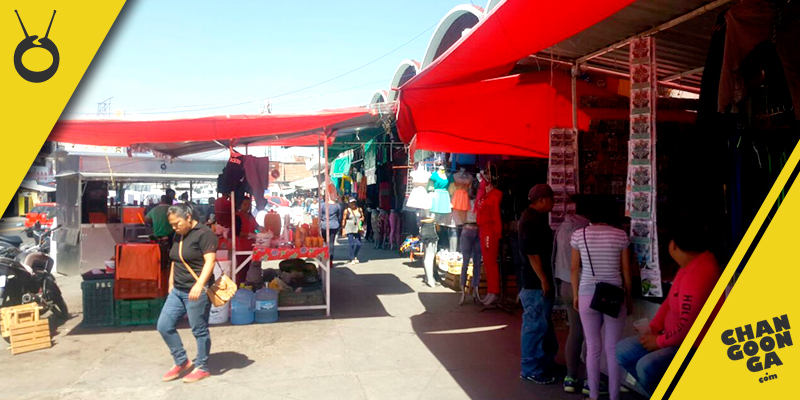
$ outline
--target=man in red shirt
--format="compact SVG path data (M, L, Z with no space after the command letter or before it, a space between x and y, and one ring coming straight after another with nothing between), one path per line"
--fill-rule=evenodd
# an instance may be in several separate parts
M654 392L717 282L721 274L721 270L713 254L707 250L707 230L698 227L689 220L681 219L671 231L672 239L669 244L669 253L680 267L667 296L649 326L651 332L635 337L629 337L619 342L616 349L616 355L619 362L637 381L641 388L649 395Z

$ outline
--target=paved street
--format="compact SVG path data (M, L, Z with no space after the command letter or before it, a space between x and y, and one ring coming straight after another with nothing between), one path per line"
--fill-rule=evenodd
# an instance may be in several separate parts
M366 243L359 266L337 266L332 275L332 319L312 314L282 314L278 324L235 326L212 326L211 378L194 384L180 382L162 383L159 378L172 364L167 349L154 327L86 329L77 326L81 320L80 277L58 277L74 317L58 330L54 348L15 356L6 351L1 352L0 399L92 399L238 399L389 399L580 399L579 395L565 394L559 385L544 386L523 382L518 378L520 310L513 315L498 311L484 311L473 305L457 306L458 295L446 288L431 289L422 285L422 265L413 265L393 252L372 250ZM195 345L187 325L179 331L192 357ZM338 254L346 254L346 247L339 245ZM623 399L636 399L636 395L628 394Z

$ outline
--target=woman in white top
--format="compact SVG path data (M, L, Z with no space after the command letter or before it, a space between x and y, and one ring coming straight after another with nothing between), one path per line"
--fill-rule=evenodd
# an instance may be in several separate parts
M626 317L631 312L631 286L629 256L629 239L625 232L609 225L613 218L613 204L599 202L591 207L590 218L591 224L587 227L575 230L571 236L572 256L571 268L573 293L577 293L573 305L580 314L587 348L586 362L590 393L589 399L597 399L599 395L600 375L600 358L602 349L605 348L609 374L609 392L611 400L618 400L621 376L620 368L616 360L616 343L620 340ZM626 294L626 300L616 318L610 317L590 307L595 290L595 285L601 281L624 289Z
M361 238L363 231L364 213L357 205L356 199L352 198L349 201L349 208L345 209L343 216L344 223L343 234L347 236L350 253L351 264L355 264L359 263L358 254L362 245Z

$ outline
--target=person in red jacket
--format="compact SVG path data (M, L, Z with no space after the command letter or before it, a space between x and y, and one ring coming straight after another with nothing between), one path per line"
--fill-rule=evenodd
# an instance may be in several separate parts
M721 275L721 270L714 255L708 251L707 243L708 231L687 219L677 219L671 232L672 238L669 244L669 252L680 268L675 277L669 293L649 325L650 331L637 337L631 337L624 339L617 344L616 352L618 363L630 373L645 392L652 395L692 326Z

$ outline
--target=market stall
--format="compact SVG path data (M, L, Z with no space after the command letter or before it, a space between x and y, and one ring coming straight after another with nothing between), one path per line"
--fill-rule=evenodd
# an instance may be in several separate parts
M346 134L357 129L372 127L382 118L380 109L353 108L338 110L330 110L312 114L285 115L230 116L152 121L118 120L60 121L54 129L49 140L80 144L128 147L133 152L148 151L166 160L198 152L222 148L231 150L229 165L258 165L258 160L250 160L246 154L248 145L299 146L318 146L327 159L327 146L336 139L337 134ZM327 258L321 255L320 249L327 249L324 243L311 247L299 242L294 243L291 234L298 231L286 229L278 233L263 232L237 246L237 199L242 200L244 173L230 185L224 177L238 167L233 167L218 177L231 188L220 191L230 196L230 224L217 229L221 244L228 253L227 271L220 271L234 278L253 260L261 262L266 254L272 254L271 249L276 249L287 258L306 256L317 261L322 280L324 297L310 309L325 310L330 316L330 268ZM261 201L258 187L267 188L269 171L261 171L256 167L254 173L248 175L249 190L257 202ZM242 248L248 241L255 245L252 250ZM287 310L309 309L301 306L281 308ZM234 151L235 147L244 148L244 155ZM321 232L327 241L331 240L329 232ZM258 244L268 233L270 240Z

